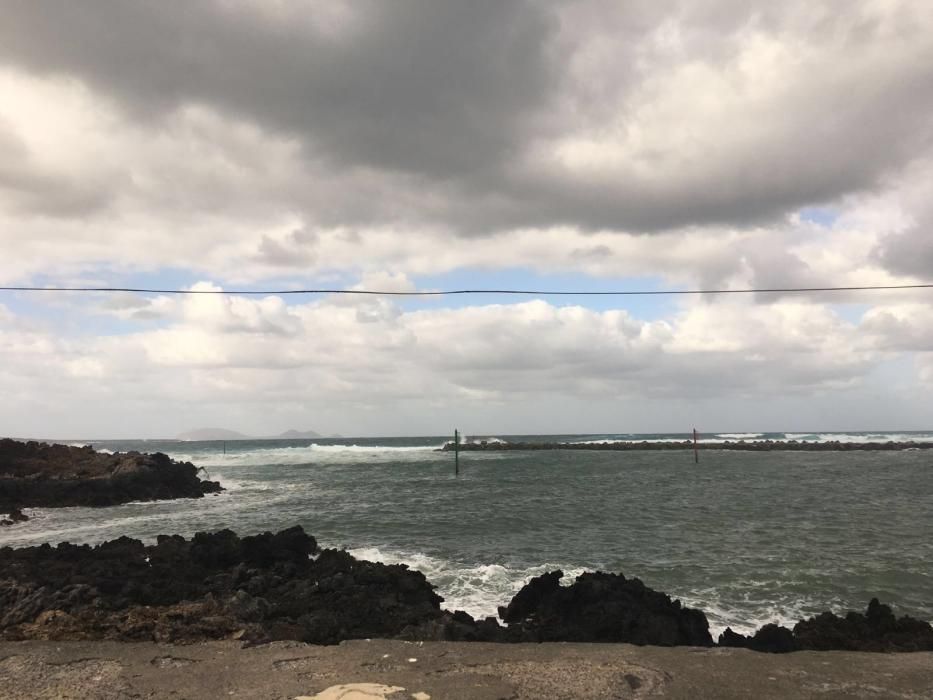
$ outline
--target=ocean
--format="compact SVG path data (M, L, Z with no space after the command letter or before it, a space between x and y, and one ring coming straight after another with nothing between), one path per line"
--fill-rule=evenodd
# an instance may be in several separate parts
M895 612L933 621L933 453L926 451L842 452L765 452L703 451L697 466L691 451L627 452L566 451L462 453L459 478L454 476L453 454L438 451L445 437L207 442L150 441L93 441L96 449L160 451L203 467L228 490L203 499L134 503L103 509L73 508L32 510L30 522L0 530L0 545L23 546L51 542L97 543L124 535L152 542L158 534L183 534L229 528L243 535L300 524L324 546L345 548L359 558L408 565L424 573L446 600L444 606L480 617L494 614L531 577L560 567L567 583L584 570L620 571L707 613L714 635L727 626L746 633L768 622L789 624L822 611L862 610L873 595L894 607ZM706 441L747 439L872 441L897 440L933 441L933 432L915 433L737 433L704 435ZM684 440L688 435L608 435L481 436L477 438L531 441Z

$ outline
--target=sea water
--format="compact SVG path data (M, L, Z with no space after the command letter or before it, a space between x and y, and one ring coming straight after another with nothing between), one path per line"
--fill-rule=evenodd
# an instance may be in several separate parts
M94 508L32 509L30 522L0 530L0 545L24 546L48 542L97 543L124 535L152 542L158 534L183 534L227 528L246 535L300 524L324 546L346 548L359 558L405 564L424 573L445 599L444 606L479 616L493 615L531 577L560 567L567 583L584 570L620 571L707 613L715 634L727 625L745 633L767 622L789 623L824 610L863 609L873 595L894 606L895 612L933 621L933 452L924 450L864 452L784 452L702 451L697 466L690 451L626 452L568 451L461 453L459 478L454 476L453 453L439 451L443 437L202 442L154 441L95 441L95 449L157 451L197 464L228 490L217 496ZM703 435L706 440L775 439L865 441L906 440L933 441L933 433L745 434ZM683 440L687 435L498 436L525 441Z

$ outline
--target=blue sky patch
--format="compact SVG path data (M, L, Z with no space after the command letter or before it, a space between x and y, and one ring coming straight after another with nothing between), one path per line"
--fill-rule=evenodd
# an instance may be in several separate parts
M808 207L800 210L799 215L801 220L811 222L827 228L831 227L838 219L840 215L837 209L830 207Z

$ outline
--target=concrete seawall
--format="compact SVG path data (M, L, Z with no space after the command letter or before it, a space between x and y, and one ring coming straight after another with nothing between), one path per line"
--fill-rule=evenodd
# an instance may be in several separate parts
M287 699L388 698L395 700L490 700L630 698L748 699L825 698L933 698L933 653L871 654L848 652L802 652L778 655L731 649L640 647L623 644L521 644L508 646L478 643L410 642L376 640L347 642L336 646L314 646L291 642L246 648L236 642L215 642L185 646L104 642L0 642L0 699L60 698L91 699L138 697ZM349 684L361 684L353 694Z

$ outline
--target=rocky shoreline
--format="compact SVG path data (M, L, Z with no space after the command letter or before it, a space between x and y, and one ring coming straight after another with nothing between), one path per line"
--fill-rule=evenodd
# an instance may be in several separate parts
M187 462L176 462L163 453L147 454L136 452L110 454L96 451L89 446L83 447L0 439L0 513L13 514L23 507L108 506L134 501L182 498L196 498L223 490L219 483L200 479L198 468ZM10 525L16 519L9 517Z
M694 443L690 440L670 442L626 441L576 443L572 442L508 442L495 440L460 443L456 449L453 442L446 443L440 451L534 451L557 450L607 451L653 451L694 450ZM697 442L696 449L701 450L767 451L888 451L926 449L933 449L933 442L896 441L859 443L835 441L822 442L787 440L737 440L739 441Z
M715 647L705 614L644 585L639 579L601 572L581 574L570 586L560 586L562 572L554 571L532 579L499 611L499 618L476 620L463 611L448 612L425 575L404 566L359 561L344 551L319 548L315 539L297 526L280 532L241 537L229 530L194 535L190 540L177 536L159 536L154 546L124 537L96 546L63 544L0 550L0 640L102 640L186 643L230 639L251 643L291 640L329 645L351 639L381 638L426 641L545 642L626 642L641 645ZM852 612L841 618L828 612L796 624L792 630L768 624L750 638L725 630L717 645L772 652L807 650L896 651L933 650L933 626L909 617L896 618L889 607L872 599L865 614Z

